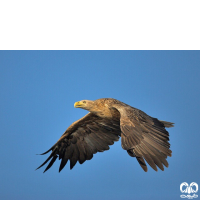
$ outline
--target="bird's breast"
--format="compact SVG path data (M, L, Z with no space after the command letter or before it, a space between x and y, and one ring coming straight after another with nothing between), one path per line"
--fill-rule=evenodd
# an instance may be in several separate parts
M120 116L119 112L115 109L111 109L107 107L103 107L105 108L103 110L99 110L96 114L98 116L103 118L118 119L120 118Z

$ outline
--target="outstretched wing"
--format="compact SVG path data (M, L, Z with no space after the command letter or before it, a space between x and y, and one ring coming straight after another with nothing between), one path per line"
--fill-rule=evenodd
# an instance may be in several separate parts
M42 165L37 168L38 169L44 165L50 160L51 160L46 168L44 172L48 170L53 164L57 158L61 159L60 167L59 172L63 169L69 159L70 161L70 169L72 169L78 160L80 164L81 164L88 160L92 159L93 155L98 152L102 152L109 149L109 145L114 144L114 141L119 141L119 135L121 134L119 121L108 120L99 117L91 113L89 113L79 120L73 123L65 132L57 142L56 144L52 146L49 150L40 155L44 155L50 151L52 151L50 155L47 159Z
M163 121L159 121L158 119L150 117L145 113L135 108L128 106L124 106L116 105L115 107L120 113L121 140L122 148L126 150L131 157L136 157L143 170L147 172L147 167L145 161L146 160L151 167L157 172L157 166L162 170L164 170L163 164L168 168L168 163L166 160L167 156L171 156L172 151L170 149L169 138L169 134L166 130L164 126L169 127L173 126L173 123Z

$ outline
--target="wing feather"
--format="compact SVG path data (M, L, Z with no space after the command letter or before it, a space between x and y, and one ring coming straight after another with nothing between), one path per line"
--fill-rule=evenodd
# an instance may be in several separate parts
M65 155L64 153L64 156L62 158L59 169L59 172L62 170L67 163L69 158L68 158L67 154ZM67 149L66 150L67 152Z
M127 105L117 104L112 106L120 112L120 127L122 132L121 136L121 140L122 148L126 150L131 157L136 157L140 165L144 171L147 171L147 167L145 161L157 172L157 166L162 170L164 170L163 164L168 168L168 163L166 160L167 156L171 156L172 151L170 149L169 138L169 134L166 130L164 124L168 127L174 123L160 121L147 115L147 114L137 109Z
M77 161L81 164L88 160L92 159L93 155L98 152L102 152L109 149L109 145L115 144L113 142L118 141L121 133L119 123L112 121L107 119L101 118L89 112L88 114L76 122L75 122L68 128L55 145L46 152L53 151L52 152L45 162L36 169L38 169L46 164L50 160L51 160L44 172L48 170L51 167L58 157L61 161L59 169L59 173L63 169L70 159L70 170L76 165Z
M51 160L47 167L46 168L43 173L47 171L53 164L56 160L58 156L56 154Z

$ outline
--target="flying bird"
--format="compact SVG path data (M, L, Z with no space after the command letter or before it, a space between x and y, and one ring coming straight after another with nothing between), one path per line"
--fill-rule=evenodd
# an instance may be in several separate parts
M44 155L51 151L50 155L44 163L37 168L38 169L43 166L49 161L50 161L44 172L48 170L58 158L61 160L59 169L59 173L70 159L70 170L74 167L77 161L81 164L88 160L92 159L93 155L98 152L102 152L109 149L109 145L113 145L115 141L118 141L121 135L121 146L131 157L135 157L144 171L147 172L147 168L146 161L156 172L158 166L163 172L164 168L163 165L168 167L167 157L172 155L172 151L170 150L169 135L165 128L173 127L173 123L159 120L148 115L144 112L115 99L111 98L102 98L93 101L89 100L83 100L79 101L74 104L74 108L80 108L90 111L85 116L71 124L57 142L47 151L40 155Z

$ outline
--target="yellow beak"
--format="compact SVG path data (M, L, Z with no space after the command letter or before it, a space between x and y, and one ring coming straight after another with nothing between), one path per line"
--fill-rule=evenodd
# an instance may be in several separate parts
M82 103L80 100L79 102L75 102L74 106L75 108L80 107L81 107Z

